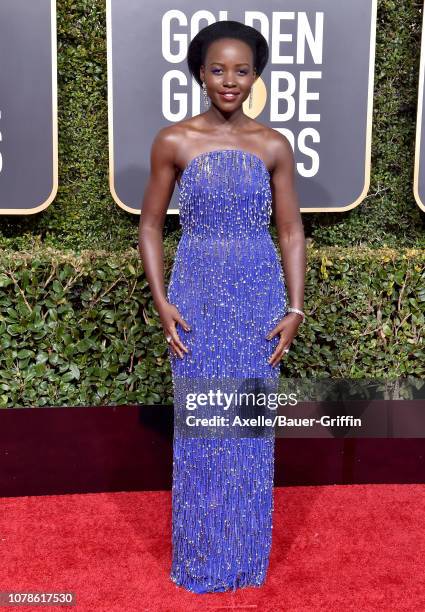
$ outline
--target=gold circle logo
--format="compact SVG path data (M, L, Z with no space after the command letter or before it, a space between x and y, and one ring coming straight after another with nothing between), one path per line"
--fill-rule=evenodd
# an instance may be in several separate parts
M267 98L267 90L263 80L259 76L252 87L252 108L249 108L249 95L243 104L243 110L245 114L251 118L254 118L261 114L266 104Z

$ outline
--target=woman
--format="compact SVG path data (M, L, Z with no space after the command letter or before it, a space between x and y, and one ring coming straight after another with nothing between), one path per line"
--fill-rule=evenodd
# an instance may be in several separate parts
M202 87L207 111L158 132L151 150L151 172L143 199L139 239L139 247L145 271L166 336L173 377L175 421L173 450L172 525L173 558L170 578L177 584L195 593L215 592L264 584L271 544L273 497L274 437L259 428L255 436L236 431L219 436L199 426L195 434L185 419L202 408L200 399L188 409L187 394L217 387L251 389L267 388L266 381L278 382L280 361L287 353L304 317L303 308L305 264L305 238L294 186L294 162L292 149L285 136L245 116L241 104L253 95L252 86L268 62L268 43L257 30L234 21L221 21L202 29L190 43L187 60L190 72ZM164 219L177 179L180 190L180 219L183 230L166 295L164 287L162 232ZM271 212L276 222L285 275L268 229ZM224 409L212 400L202 414L223 416ZM232 399L232 410L243 414Z

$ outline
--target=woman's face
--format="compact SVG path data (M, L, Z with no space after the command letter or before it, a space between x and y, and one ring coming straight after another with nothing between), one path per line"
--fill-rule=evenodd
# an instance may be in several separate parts
M215 41L209 45L205 59L205 63L201 66L200 73L202 79L206 85L211 102L224 111L231 111L241 106L248 96L256 77L253 65L253 54L249 45L239 39L223 38Z

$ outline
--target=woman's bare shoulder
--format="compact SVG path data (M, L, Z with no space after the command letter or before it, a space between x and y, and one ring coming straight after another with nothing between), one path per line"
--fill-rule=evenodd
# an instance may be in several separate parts
M266 125L258 121L253 119L251 123L251 130L255 137L265 144L265 146L269 145L278 147L284 141L288 142L285 136L278 131L274 128Z
M153 144L157 144L161 146L168 145L177 146L183 142L195 132L201 129L201 123L197 116L161 128L157 133L153 141Z

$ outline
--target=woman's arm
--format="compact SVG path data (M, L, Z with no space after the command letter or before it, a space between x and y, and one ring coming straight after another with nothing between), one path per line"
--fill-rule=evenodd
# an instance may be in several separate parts
M166 335L172 338L169 346L182 358L182 351L187 349L181 341L177 333L175 325L177 321L188 331L188 325L181 316L176 307L168 302L164 284L164 269L163 228L166 214L175 185L176 174L175 161L175 138L169 128L163 128L157 135L153 142L151 150L151 166L150 175L145 190L142 203L139 227L138 247L145 274L149 284L155 306L160 316Z
M305 237L295 186L295 163L292 148L288 140L276 131L275 152L275 162L271 179L271 187L273 198L273 214L277 229L288 296L289 306L303 310L306 263ZM279 342L269 361L272 366L276 366L288 350L297 332L302 319L298 313L289 312L271 331L267 336L269 340L279 333L280 337Z
M273 197L273 213L277 230L283 265L288 292L290 306L303 310L304 298L304 289L306 266L306 254L304 230L295 186L295 163L292 148L288 140L279 134L280 145L276 149L276 163L272 174L271 185Z
M171 197L174 189L175 183L174 148L167 130L163 129L157 135L151 147L150 168L150 174L143 196L139 226L138 247L146 276L149 283L156 308L160 308L167 300L164 284L163 226Z

